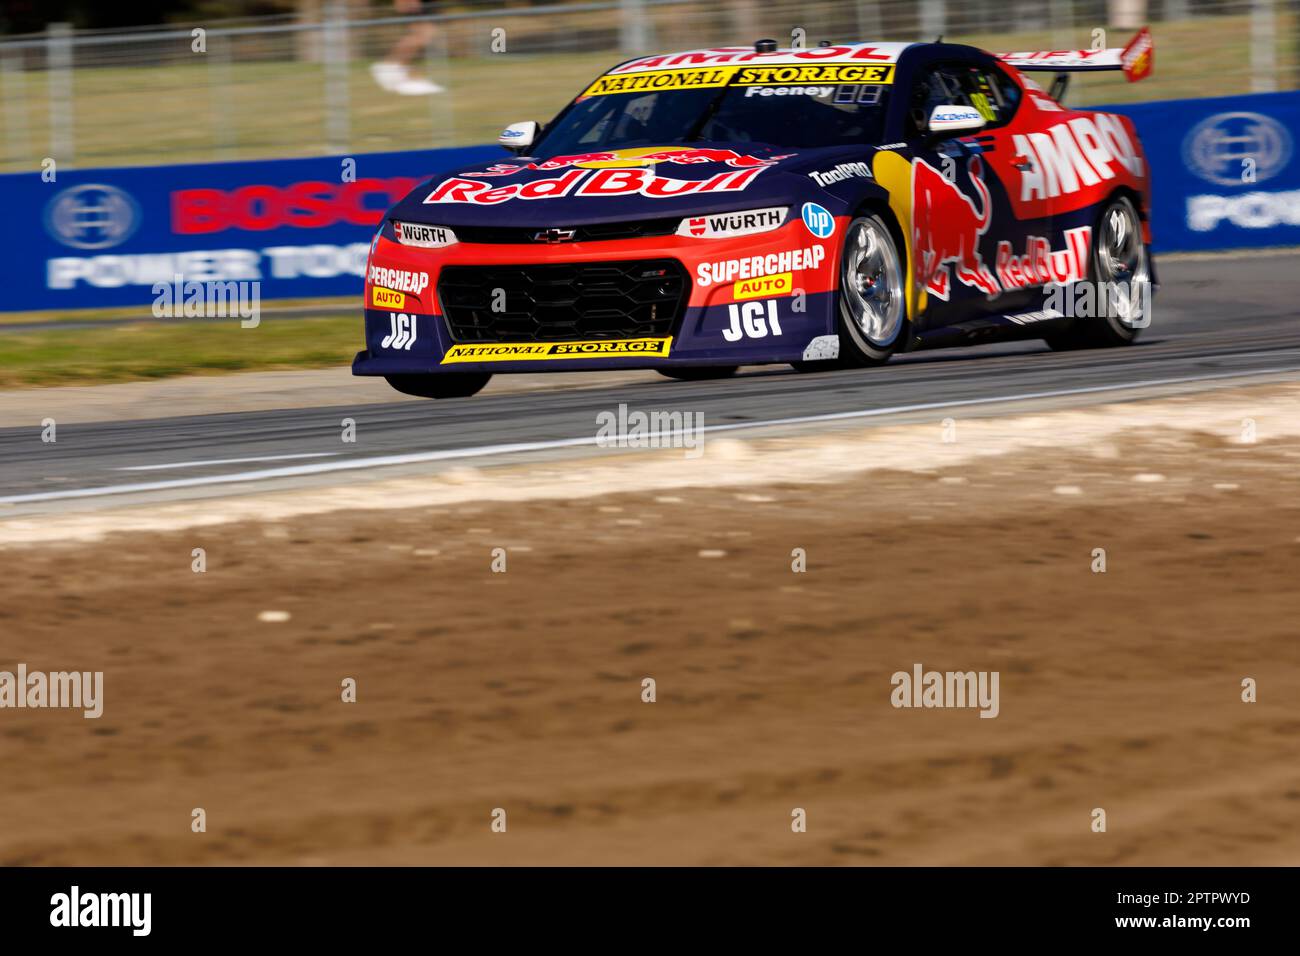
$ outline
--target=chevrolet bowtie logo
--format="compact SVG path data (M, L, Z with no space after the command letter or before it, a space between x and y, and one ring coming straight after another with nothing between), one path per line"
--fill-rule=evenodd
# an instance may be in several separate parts
M555 243L571 241L576 237L576 229L569 229L551 228L536 233L533 240L539 242Z

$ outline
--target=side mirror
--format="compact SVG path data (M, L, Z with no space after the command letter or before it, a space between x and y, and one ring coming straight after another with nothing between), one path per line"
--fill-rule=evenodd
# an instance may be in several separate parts
M524 150L531 146L536 139L540 128L536 121L526 121L514 123L508 126L502 131L498 138L499 144L507 148L517 152Z
M986 124L985 118L976 107L949 105L938 105L932 110L927 128L933 138L945 138L962 131L982 129Z

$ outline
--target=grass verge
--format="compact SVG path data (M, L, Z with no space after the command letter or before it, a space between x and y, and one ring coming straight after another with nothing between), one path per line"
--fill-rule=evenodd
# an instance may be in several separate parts
M130 306L89 309L62 309L20 312L0 312L0 327L15 325L105 322L116 322L136 320L147 321L151 316L151 305L138 304ZM312 312L331 313L346 311L359 315L360 292L352 296L303 299L278 299L261 302L263 319L274 315Z
M103 328L55 329L0 333L0 388L65 385L83 385L156 379L195 374L218 374L240 371L321 368L348 364L363 343L360 317L292 319L263 318L259 327L246 329L233 319L180 323L134 323Z

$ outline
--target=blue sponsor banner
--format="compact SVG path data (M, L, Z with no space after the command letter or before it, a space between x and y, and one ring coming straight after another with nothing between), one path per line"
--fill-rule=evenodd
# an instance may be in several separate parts
M472 147L303 159L59 171L54 182L46 182L40 173L0 174L0 205L8 218L1 240L5 282L0 312L152 304L154 283L174 283L177 275L189 282L260 280L263 299L361 295L368 247L383 213L426 178L466 164L508 155L498 146Z
M1156 102L1103 108L1130 116L1135 122L1152 170L1152 226L1156 251L1212 250L1267 246L1300 245L1300 157L1296 157L1294 136L1300 129L1300 92Z
M302 159L62 171L49 183L38 173L0 174L0 200L9 220L1 238L5 285L0 311L50 310L151 304L156 282L260 280L263 299L360 295L367 248L382 214L422 180L466 164L508 155L498 146ZM1157 251L1189 251L1300 244L1300 163L1294 139L1300 129L1300 91L1105 107L1134 118L1152 169L1153 229Z

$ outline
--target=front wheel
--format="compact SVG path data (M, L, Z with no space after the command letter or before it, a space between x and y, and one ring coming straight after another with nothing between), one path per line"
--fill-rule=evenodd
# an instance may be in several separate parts
M449 373L445 374L415 374L384 376L391 387L404 394L418 397L438 399L468 397L477 393L487 384L491 377L491 373Z
M904 291L905 270L895 233L879 215L867 215L854 218L847 227L839 278L839 320L842 364L862 366L884 364L906 339L907 318Z

